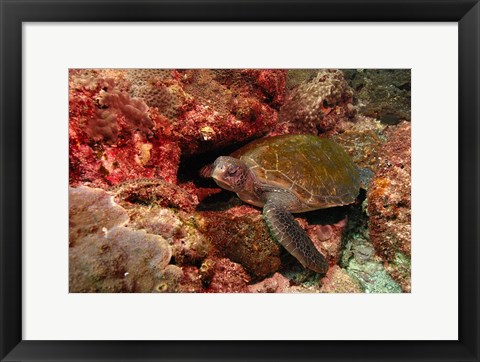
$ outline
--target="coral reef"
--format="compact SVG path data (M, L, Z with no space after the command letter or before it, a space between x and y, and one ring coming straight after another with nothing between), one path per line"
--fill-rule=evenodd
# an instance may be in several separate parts
M325 216L319 220L322 222L312 220L313 216L309 215L310 222L297 218L300 225L304 227L308 235L316 247L326 258L330 266L336 265L338 262L340 257L342 244L342 236L347 223L347 217L344 218L336 222L329 224L325 224L325 218L331 210L325 212L325 210L320 210L312 213Z
M247 292L247 285L250 280L250 278L241 265L237 264L226 258L221 258L213 261L213 266L214 270L212 274L211 280L205 292L224 293L236 293Z
M375 171L377 170L382 146L385 140L384 131L386 126L375 119L365 117L361 116L357 116L355 122L343 123L344 127L341 132L332 136L332 139L343 146L356 165Z
M279 123L275 130L276 134L291 133L306 133L317 134L331 130L342 120L353 116L355 109L351 103L352 102L353 92L344 78L343 72L338 70L320 70L315 77L311 81L300 84L289 93L286 100L279 113Z
M318 69L288 69L286 77L286 91L289 92L299 86L300 84L310 82L315 78L318 73Z
M179 75L175 70L161 69L128 69L126 78L130 83L129 94L134 97L138 97L144 100L149 107L156 107L161 114L171 120L176 118L182 111L182 110L192 99L183 90L179 81Z
M177 173L181 157L209 151L264 135L271 130L277 120L276 108L284 101L285 71L275 70L247 71L230 71L229 76L220 71L208 70L191 70L183 71L150 69L114 70L74 70L69 72L69 130L70 156L70 185L76 185L89 183L94 186L105 187L136 178L162 178L169 182L177 183Z
M134 179L120 183L109 189L109 192L112 193L121 204L125 202L133 203L156 204L167 207L173 207L188 211L193 211L198 204L198 200L196 196L188 192L182 188L172 183L167 182L162 179L156 178L143 178L141 179Z
M256 284L252 284L248 286L248 291L252 293L283 293L289 291L290 284L290 280L279 273L275 273L272 277L266 278Z
M284 73L274 70L252 75L247 71L226 71L199 69L183 71L182 76L182 84L184 91L193 97L192 106L181 115L173 123L180 147L185 155L190 155L216 149L264 135L273 127L277 119L277 114L273 106L283 100L282 93L277 93L274 89L281 88L285 81ZM265 96L265 92L273 92L270 97Z
M376 118L387 124L396 124L403 120L410 120L411 116L411 73L410 69L363 69L361 70L344 70L346 77L350 85L355 91L355 98L358 104L359 110L363 115Z
M387 133L387 140L382 148L379 168L372 182L368 195L368 206L370 237L375 247L376 253L386 262L391 273L402 286L405 291L410 291L409 260L411 253L411 153L410 145L411 139L411 128L409 122L403 122Z
M366 293L401 293L402 289L399 284L394 281L385 269L382 264L372 260L360 263L354 258L346 269L350 276L354 276Z
M336 265L330 269L327 274L322 280L322 286L319 292L328 293L359 293L364 291L359 281L353 277L346 271L342 269L337 265Z
M410 123L401 121L410 119L410 71L345 70L213 69L74 69L69 71L69 154L70 182L69 287L71 292L235 293L395 293L411 291L410 196ZM354 204L293 215L327 261L330 267L324 276L305 268L271 237L260 208L245 204L233 193L221 190L213 181L200 178L201 169L220 155L229 154L251 139L287 133L308 133L332 139L346 150L356 165L372 170L374 175L366 193L362 190Z
M69 97L69 140L70 186L89 183L94 186L105 188L123 181L138 178L161 177L170 182L175 182L180 158L179 148L170 136L171 127L167 119L151 109L140 98L131 98L126 91L122 71L115 73L109 72L108 75L114 75L118 78L104 78L104 72L93 70L71 70L69 74L70 78Z

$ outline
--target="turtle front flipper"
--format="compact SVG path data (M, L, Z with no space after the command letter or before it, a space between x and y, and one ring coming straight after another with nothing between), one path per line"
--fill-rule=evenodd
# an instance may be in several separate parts
M325 274L328 269L328 264L325 258L316 248L311 240L284 205L281 194L274 193L268 197L263 209L263 215L268 227L276 240L292 255L306 268L310 269L318 273Z

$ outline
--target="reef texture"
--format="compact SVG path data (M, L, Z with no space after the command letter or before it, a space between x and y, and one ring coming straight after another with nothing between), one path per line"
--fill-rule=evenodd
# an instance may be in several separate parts
M88 183L98 187L111 186L123 181L140 178L162 178L169 182L176 183L179 164L181 156L190 156L265 135L277 123L277 108L284 102L286 71L279 70L188 70L184 71L145 69L123 70L84 70L74 69L69 72L69 110L70 182L71 186Z
M368 195L368 208L370 237L377 253L386 263L391 274L402 286L405 291L410 291L410 273L411 237L411 131L410 123L404 122L387 132L387 140L381 151L380 166L372 182Z
M359 110L363 115L376 118L386 124L396 124L403 120L411 120L411 71L408 69L364 69L362 70L345 70L346 77L350 85L355 91L355 99L358 106Z
M311 81L301 83L290 91L287 96L285 103L280 110L278 124L275 129L275 133L279 134L304 133L317 134L334 129L337 124L346 118L354 117L355 112L355 108L351 102L353 101L353 94L352 90L346 81L343 72L339 70L321 70L317 74Z
M410 291L410 124L396 119L409 119L404 111L409 110L409 77L401 71L386 72L326 70L236 70L76 69L69 72L69 146L70 186L69 284L70 292L294 293L394 293ZM236 195L199 176L201 168L220 155L228 154L252 139L285 133L306 133L331 138L344 147L358 166L369 168L374 175L367 192L361 191L355 204L293 215L328 262L331 269L325 275L320 275L304 268L271 237L259 208L242 203ZM397 97L381 98L376 90L390 87L388 81L396 90ZM392 109L398 109L394 123L390 116Z
M232 208L225 212L202 212L201 215L203 219L202 226L200 230L209 235L209 239L212 246L212 254L227 258L242 265L251 275L258 277L264 277L273 273L279 269L281 264L280 257L280 246L272 239L264 222L260 211L247 206L240 206Z

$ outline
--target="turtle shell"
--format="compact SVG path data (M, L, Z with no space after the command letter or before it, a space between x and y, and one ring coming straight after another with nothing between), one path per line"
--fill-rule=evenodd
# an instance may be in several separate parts
M259 183L281 189L287 189L294 194L305 204L301 211L305 211L353 203L358 195L361 183L360 173L357 167L343 148L330 140L311 135L282 135L257 140L235 151L231 156L240 159L246 163L249 168L255 175Z

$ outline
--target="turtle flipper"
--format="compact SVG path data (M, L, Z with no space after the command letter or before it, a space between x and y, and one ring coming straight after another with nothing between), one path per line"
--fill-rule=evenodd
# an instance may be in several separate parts
M269 229L277 241L305 267L319 273L325 274L328 269L328 263L322 254L318 251L309 237L296 221L290 212L275 199L270 199L265 204L263 210L263 215Z

